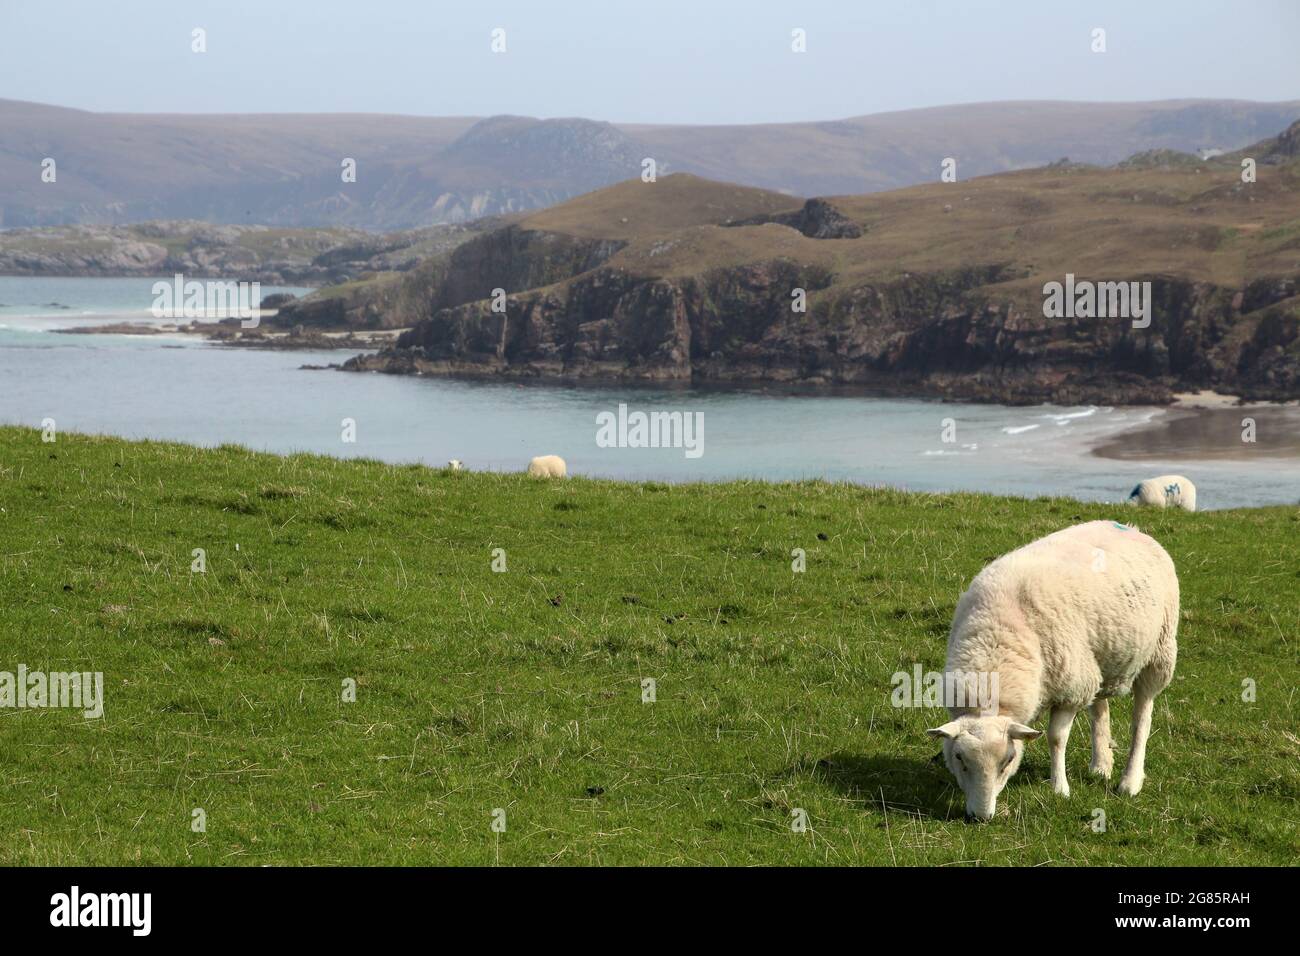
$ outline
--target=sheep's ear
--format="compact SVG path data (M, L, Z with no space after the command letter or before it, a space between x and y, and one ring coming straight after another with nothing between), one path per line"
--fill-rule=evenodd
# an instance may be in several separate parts
M1011 739L1032 740L1042 736L1043 732L1020 723L1013 722L1008 728L1008 735Z
M941 737L951 739L955 739L958 735L960 731L960 727L958 721L953 721L936 728L927 729L926 734L932 737Z

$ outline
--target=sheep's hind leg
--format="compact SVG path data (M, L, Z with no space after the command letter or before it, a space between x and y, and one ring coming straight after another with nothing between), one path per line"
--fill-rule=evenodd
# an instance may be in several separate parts
M1140 792L1144 782L1145 751L1150 731L1155 693L1140 685L1134 688L1133 730L1130 750L1125 770L1118 787L1119 793L1132 796Z
M1098 698L1090 705L1090 711L1092 730L1092 757L1089 769L1091 773L1106 779L1111 777L1113 766L1113 756L1111 748L1111 736L1109 702L1107 698Z
M1048 736L1051 753L1051 781L1053 792L1062 796L1068 797L1070 792L1065 769L1065 751L1072 723L1078 710L1057 706L1052 709L1049 723Z

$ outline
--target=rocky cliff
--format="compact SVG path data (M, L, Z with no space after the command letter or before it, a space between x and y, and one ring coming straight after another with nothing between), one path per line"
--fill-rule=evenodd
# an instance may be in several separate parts
M1152 282L1154 319L1146 330L1109 319L1051 320L1030 304L989 295L988 284L1007 277L999 266L906 278L863 286L822 299L807 316L790 313L789 289L826 287L829 276L782 261L670 279L637 277L616 269L598 269L555 291L512 298L504 316L480 301L440 311L401 336L395 349L349 361L350 370L564 380L857 386L875 391L1016 403L1164 403L1180 390L1213 389L1257 399L1300 398L1298 276L1251 287L1257 309L1247 312L1240 291L1157 276Z

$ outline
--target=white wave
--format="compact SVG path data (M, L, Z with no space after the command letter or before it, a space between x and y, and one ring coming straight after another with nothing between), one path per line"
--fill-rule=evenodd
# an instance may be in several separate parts
M1099 410L1097 406L1092 406L1079 412L1053 414L1048 414L1041 417L1055 421L1059 425L1064 425L1072 420L1090 417Z
M1020 426L1008 426L1001 429L1003 433L1010 435L1018 434L1039 428L1040 424L1031 424Z

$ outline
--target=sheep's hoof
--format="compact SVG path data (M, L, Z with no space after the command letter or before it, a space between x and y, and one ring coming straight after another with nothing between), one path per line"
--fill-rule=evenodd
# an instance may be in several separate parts
M1089 766L1089 773L1107 780L1112 777L1113 764L1109 763L1102 764L1094 763Z
M1055 782L1052 785L1053 792L1058 795L1064 798L1068 798L1070 795L1070 789L1067 781L1060 781L1059 783Z
M1141 791L1143 784L1143 780L1141 777L1133 778L1126 776L1120 780L1118 787L1118 793L1128 796L1135 796Z

